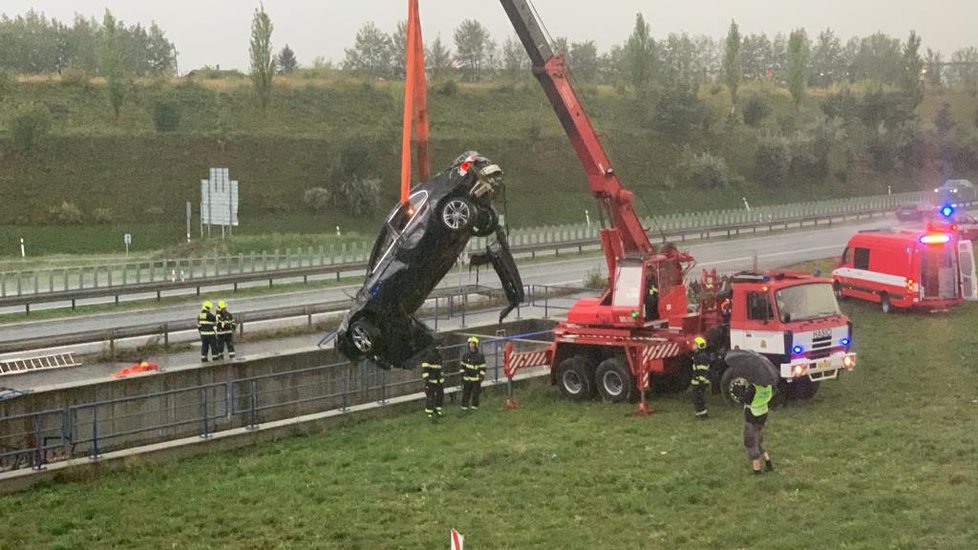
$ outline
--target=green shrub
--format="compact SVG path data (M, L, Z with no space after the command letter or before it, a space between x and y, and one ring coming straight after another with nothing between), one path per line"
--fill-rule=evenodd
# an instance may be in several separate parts
M723 158L705 152L696 156L686 164L687 176L691 185L701 189L717 189L729 187L734 179L730 174L730 169Z
M48 211L48 221L60 225L81 225L84 221L84 217L80 209L73 203L66 201L62 201L61 203L51 207Z
M157 131L162 133L169 132L173 132L177 130L180 124L180 112L174 104L167 102L159 102L154 106L153 118L155 127Z
M459 89L457 82L454 80L447 80L437 88L436 93L443 96L449 97L453 96L457 94Z
M321 187L315 187L305 190L303 197L303 205L310 211L316 213L325 213L330 206L332 199L332 194L328 189Z
M370 215L377 211L380 201L381 180L376 177L353 177L342 182L339 187L339 201L341 206L351 213L357 216L363 216Z
M586 275L583 282L585 288L590 289L603 289L608 287L608 277L603 274L600 269L591 269Z
M61 77L61 84L66 87L83 88L87 88L90 83L90 75L85 70L77 68L69 68L62 72Z
M663 136L670 139L685 139L693 130L701 127L705 118L705 105L688 86L671 86L664 91L657 102L651 125L654 130ZM637 101L645 101L641 99Z
M756 177L758 181L770 186L780 185L786 182L790 171L792 158L788 141L781 137L771 137L760 141L756 155L755 162Z
M745 124L752 127L758 126L770 113L770 108L767 102L762 98L758 96L751 96L745 103L742 109L742 115Z
M92 215L93 222L100 225L108 225L114 223L115 219L113 211L108 208L95 208Z
M2 99L8 95L11 94L16 84L16 77L14 73L4 68L0 67L0 99Z
M15 146L22 151L27 152L33 149L47 134L51 126L51 117L49 109L42 105L31 105L20 110L11 121L10 130Z

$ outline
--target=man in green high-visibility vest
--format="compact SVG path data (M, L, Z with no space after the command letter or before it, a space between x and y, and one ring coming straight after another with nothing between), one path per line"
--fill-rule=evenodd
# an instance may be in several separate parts
M763 430L767 419L769 408L769 403L773 395L773 389L771 385L763 385L749 384L740 394L741 401L744 405L744 413L745 419L743 436L745 449L752 464L753 473L757 475L762 474L761 458L765 460L765 468L768 472L775 470L769 454L763 447Z

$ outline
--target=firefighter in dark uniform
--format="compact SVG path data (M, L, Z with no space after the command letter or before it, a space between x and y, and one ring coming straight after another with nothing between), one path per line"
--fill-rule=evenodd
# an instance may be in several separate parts
M198 331L201 339L201 362L208 362L209 358L209 354L217 358L218 352L216 334L216 324L217 320L213 310L213 303L209 300L203 302L201 311L198 315L197 324Z
M706 403L706 392L711 383L710 378L710 366L712 362L712 357L706 348L707 341L702 337L697 337L694 339L695 349L692 355L692 360L691 364L692 374L691 382L692 390L692 400L695 412L695 416L700 419L706 419L708 416L708 411Z
M226 301L222 300L218 302L216 334L218 354L217 360L223 360L225 350L227 350L229 359L235 359L235 350L233 341L234 331L236 327L236 323L232 314L227 309Z
M463 384L462 402L461 407L463 411L469 410L471 405L471 410L478 410L480 401L481 385L485 378L486 370L486 361L484 356L479 350L479 339L473 336L468 339L468 349L461 359L461 372Z
M649 321L658 319L658 313L659 293L654 278L650 275L647 279L647 291L644 300L644 305L645 311L644 320Z
M421 363L421 374L425 389L426 398L425 411L429 419L436 420L443 416L444 386L445 381L442 364L443 360L438 346L435 346L429 354L426 360Z

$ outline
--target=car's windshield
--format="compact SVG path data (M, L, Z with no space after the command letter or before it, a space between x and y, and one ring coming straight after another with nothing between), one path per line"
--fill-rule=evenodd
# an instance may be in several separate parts
M812 283L785 288L776 292L775 296L779 314L783 322L807 320L837 315L841 313L840 312L832 286L827 283Z

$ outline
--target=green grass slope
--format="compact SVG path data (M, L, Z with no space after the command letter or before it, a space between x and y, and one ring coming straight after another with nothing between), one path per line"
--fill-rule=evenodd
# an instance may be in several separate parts
M978 344L974 337L978 306L970 303L946 315L882 315L873 307L848 302L860 360L856 371L838 382L825 383L814 401L773 410L765 437L778 471L761 477L752 476L741 445L741 411L721 408L713 397L710 421L695 422L687 396L667 396L657 400L660 412L649 418L629 418L630 406L561 401L543 384L519 391L522 409L504 413L497 395L477 414L465 416L451 407L441 425L431 425L419 412L239 451L195 458L160 466L134 466L128 471L85 482L54 484L5 498L0 511L0 548L150 547L241 548L302 547L360 549L445 547L450 527L465 533L470 548L888 548L971 549L978 538L978 450L975 433L978 410Z

